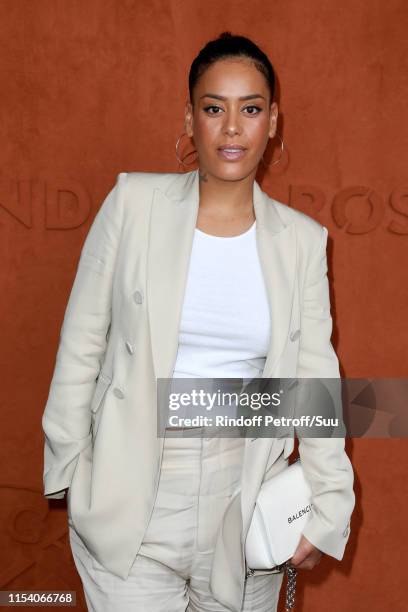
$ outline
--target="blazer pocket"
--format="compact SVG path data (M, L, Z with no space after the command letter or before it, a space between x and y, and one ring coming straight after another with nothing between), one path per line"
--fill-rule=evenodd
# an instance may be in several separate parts
M112 379L104 374L100 373L97 382L91 402L90 409L92 413L97 412L101 405L107 391L112 382Z

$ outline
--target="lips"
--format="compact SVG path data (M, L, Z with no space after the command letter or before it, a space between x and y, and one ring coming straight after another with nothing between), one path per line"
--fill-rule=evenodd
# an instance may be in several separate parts
M226 145L222 146L217 149L219 156L223 159L229 161L233 161L241 159L245 154L246 148L241 145L234 145Z
M245 146L241 145L236 144L236 145L231 144L229 145L224 145L219 147L219 150L225 150L232 151L241 150L245 150Z

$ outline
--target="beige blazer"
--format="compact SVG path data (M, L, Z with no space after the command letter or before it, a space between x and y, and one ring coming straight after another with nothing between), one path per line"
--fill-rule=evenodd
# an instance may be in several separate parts
M63 321L54 371L42 420L45 437L44 468L44 495L49 498L63 498L67 486L71 516L76 529L95 558L114 574L126 579L142 540L155 501L164 439L157 436L156 378L171 377L175 363L183 297L199 204L198 170L184 173L121 172L96 216L83 245L77 271ZM253 187L257 244L270 304L271 340L262 377L339 377L338 360L331 343L332 323L330 309L326 253L327 229L311 218L268 196L255 180ZM294 446L293 438L246 438L240 495L232 499L218 533L210 584L215 598L235 612L241 609L246 569L244 545L258 491L264 478L283 468ZM352 466L344 448L344 438L301 438L298 450L312 487L314 510L303 532L307 539L327 554L341 561L350 532L350 518L355 503Z

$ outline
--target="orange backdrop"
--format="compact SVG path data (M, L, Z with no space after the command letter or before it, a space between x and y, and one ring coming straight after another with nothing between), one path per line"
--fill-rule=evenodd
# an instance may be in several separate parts
M176 141L182 131L189 65L203 44L226 29L251 37L269 54L278 74L279 131L287 148L282 162L258 175L263 189L279 200L310 214L329 228L329 260L335 347L341 361L343 377L408 377L407 276L408 220L407 193L408 5L405 0L286 1L76 0L2 0L0 7L1 146L0 150L1 348L2 391L0 457L0 589L77 589L78 610L86 610L78 577L68 547L65 501L48 502L42 495L43 440L41 422L55 360L62 320L83 240L98 208L121 171L182 171L173 154ZM351 536L342 563L328 557L313 571L302 570L298 582L298 610L364 611L407 610L406 559L407 532L401 485L406 471L407 440L347 440L347 448L355 469L357 506L353 515Z

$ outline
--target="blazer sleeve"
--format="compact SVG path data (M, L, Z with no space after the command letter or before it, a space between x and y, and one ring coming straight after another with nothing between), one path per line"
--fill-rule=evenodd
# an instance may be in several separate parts
M123 187L127 173L120 173L113 188L107 195L93 221L82 248L76 274L66 309L60 333L60 339L48 397L42 418L42 427L45 435L43 480L44 484L44 496L48 498L63 498L71 480L79 455L91 442L91 417L90 406L107 344L107 335L111 319L113 277L123 219Z
M355 503L355 497L353 489L354 475L351 463L346 453L344 437L299 438L299 453L302 465L311 487L313 505L311 515L302 532L305 537L321 551L339 560L343 558L344 552L350 533L350 519ZM306 273L301 314L301 329L299 353L298 378L317 378L326 386L334 405L336 415L343 426L340 373L338 358L331 343L332 323L330 305L326 249L328 232L326 227L320 225L321 235L310 257ZM326 381L320 379L331 379Z

